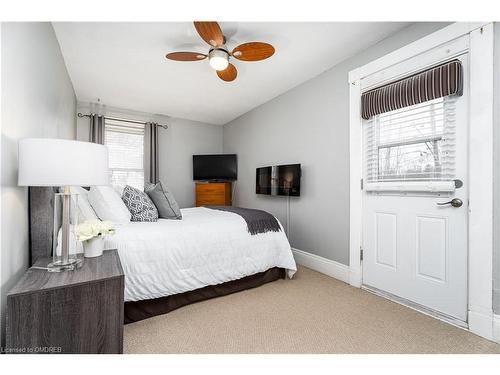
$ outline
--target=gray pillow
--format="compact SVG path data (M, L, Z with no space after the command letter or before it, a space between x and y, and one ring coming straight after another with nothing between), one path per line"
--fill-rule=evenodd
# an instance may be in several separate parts
M182 215L179 207L172 193L168 189L167 187L160 182L156 184L146 184L145 191L157 207L159 214L159 218L172 219L182 219Z
M127 185L123 191L122 199L131 214L131 221L140 222L156 222L158 219L158 211L154 204L148 196L147 194L137 189Z

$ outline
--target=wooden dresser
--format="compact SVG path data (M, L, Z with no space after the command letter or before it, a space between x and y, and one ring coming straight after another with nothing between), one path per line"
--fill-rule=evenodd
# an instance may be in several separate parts
M196 199L196 206L212 205L229 206L232 204L231 189L231 182L197 182L195 187Z
M123 353L124 294L124 276L117 250L106 250L101 257L85 258L81 269L57 273L51 273L35 267L45 267L52 258L41 258L28 270L17 284L7 295L6 343L6 353L31 353L35 354L52 353L73 353L77 354L92 353Z

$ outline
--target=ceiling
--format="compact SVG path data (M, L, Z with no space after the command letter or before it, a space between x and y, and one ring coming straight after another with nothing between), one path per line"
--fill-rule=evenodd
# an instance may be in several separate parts
M98 97L103 105L172 116L216 124L224 124L326 70L345 59L363 50L408 25L408 23L284 23L220 22L221 27L228 41L227 46L231 50L238 44L249 41L263 41L273 44L277 51L271 58L258 62L244 62L231 59L238 70L238 78L232 82L221 81L209 65L208 60L192 62L179 62L167 60L164 54L175 51L191 51L208 53L208 46L200 38L191 22L147 23L112 23L57 22L53 24L78 100L85 102L96 102Z

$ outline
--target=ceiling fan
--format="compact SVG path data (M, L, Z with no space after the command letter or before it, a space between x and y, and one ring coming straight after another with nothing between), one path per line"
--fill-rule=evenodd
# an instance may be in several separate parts
M193 22L198 33L203 40L211 46L207 54L195 52L173 52L166 55L167 59L178 61L196 61L203 60L208 57L210 66L215 70L219 78L228 82L233 81L237 76L237 71L234 65L229 62L230 58L233 57L241 61L258 61L266 59L270 57L274 54L275 50L273 46L267 43L259 42L250 42L241 44L236 47L230 52L226 46L226 39L222 32L221 28L217 22Z

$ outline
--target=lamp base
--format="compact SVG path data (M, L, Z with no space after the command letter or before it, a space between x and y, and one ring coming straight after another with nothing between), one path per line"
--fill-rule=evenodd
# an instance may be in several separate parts
M80 258L71 258L67 260L69 261L64 262L61 260L56 260L52 262L47 265L47 271L50 272L57 272L70 271L75 270L81 267L84 261Z

